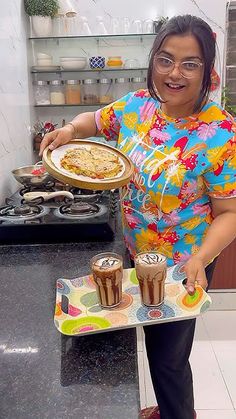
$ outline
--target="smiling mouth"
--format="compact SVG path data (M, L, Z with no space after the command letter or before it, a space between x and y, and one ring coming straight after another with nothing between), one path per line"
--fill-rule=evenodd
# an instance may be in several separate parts
M174 83L165 83L165 84L168 88L169 89L173 91L179 91L184 90L182 89L186 86L180 84Z

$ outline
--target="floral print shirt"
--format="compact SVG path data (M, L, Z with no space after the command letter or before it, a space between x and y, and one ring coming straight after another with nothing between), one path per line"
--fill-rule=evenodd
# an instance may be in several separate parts
M210 197L219 198L228 198L236 196L236 126L232 117L217 104L213 102L206 104L200 112L185 119L173 119L165 115L160 108L160 104L156 99L151 98L147 90L140 90L129 94L117 101L97 111L95 116L98 129L107 140L116 140L118 148L132 160L135 168L133 176L129 184L123 188L121 194L122 214L125 244L133 257L136 252L156 250L167 256L169 266L180 262L184 262L193 254L197 252L213 219L211 210Z

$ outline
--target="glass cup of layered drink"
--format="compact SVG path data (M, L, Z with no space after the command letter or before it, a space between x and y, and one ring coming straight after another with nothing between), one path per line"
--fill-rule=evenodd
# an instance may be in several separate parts
M99 302L102 308L111 308L119 305L122 299L122 289L123 267L123 260L121 256L115 253L108 252L106 253L101 253L95 256L91 260L91 267L93 275L94 280L96 285L96 289Z
M164 299L164 286L166 277L167 269L167 264L166 257L158 252L153 251L151 252L144 252L138 253L135 257L135 264L136 274L139 284L141 295L142 303L147 306L158 306L163 303Z

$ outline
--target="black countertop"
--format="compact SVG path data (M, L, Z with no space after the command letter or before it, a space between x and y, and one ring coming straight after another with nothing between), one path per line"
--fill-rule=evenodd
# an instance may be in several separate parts
M1 289L0 320L0 351L1 367L0 390L0 417L6 419L70 419L138 419L139 403L136 340L135 328L121 331L109 332L74 338L61 335L56 329L53 322L56 279L62 277L74 278L88 273L90 257L102 251L116 251L124 256L124 267L130 267L123 243L119 240L108 243L91 243L21 246L0 246L0 285Z

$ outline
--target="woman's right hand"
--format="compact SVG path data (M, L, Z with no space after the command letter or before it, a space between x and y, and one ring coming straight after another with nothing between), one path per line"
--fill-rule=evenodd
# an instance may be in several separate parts
M58 147L62 145L66 144L74 138L74 130L73 126L68 124L63 127L46 134L43 139L40 146L39 156L42 156L44 150L48 145L50 150L53 150Z

